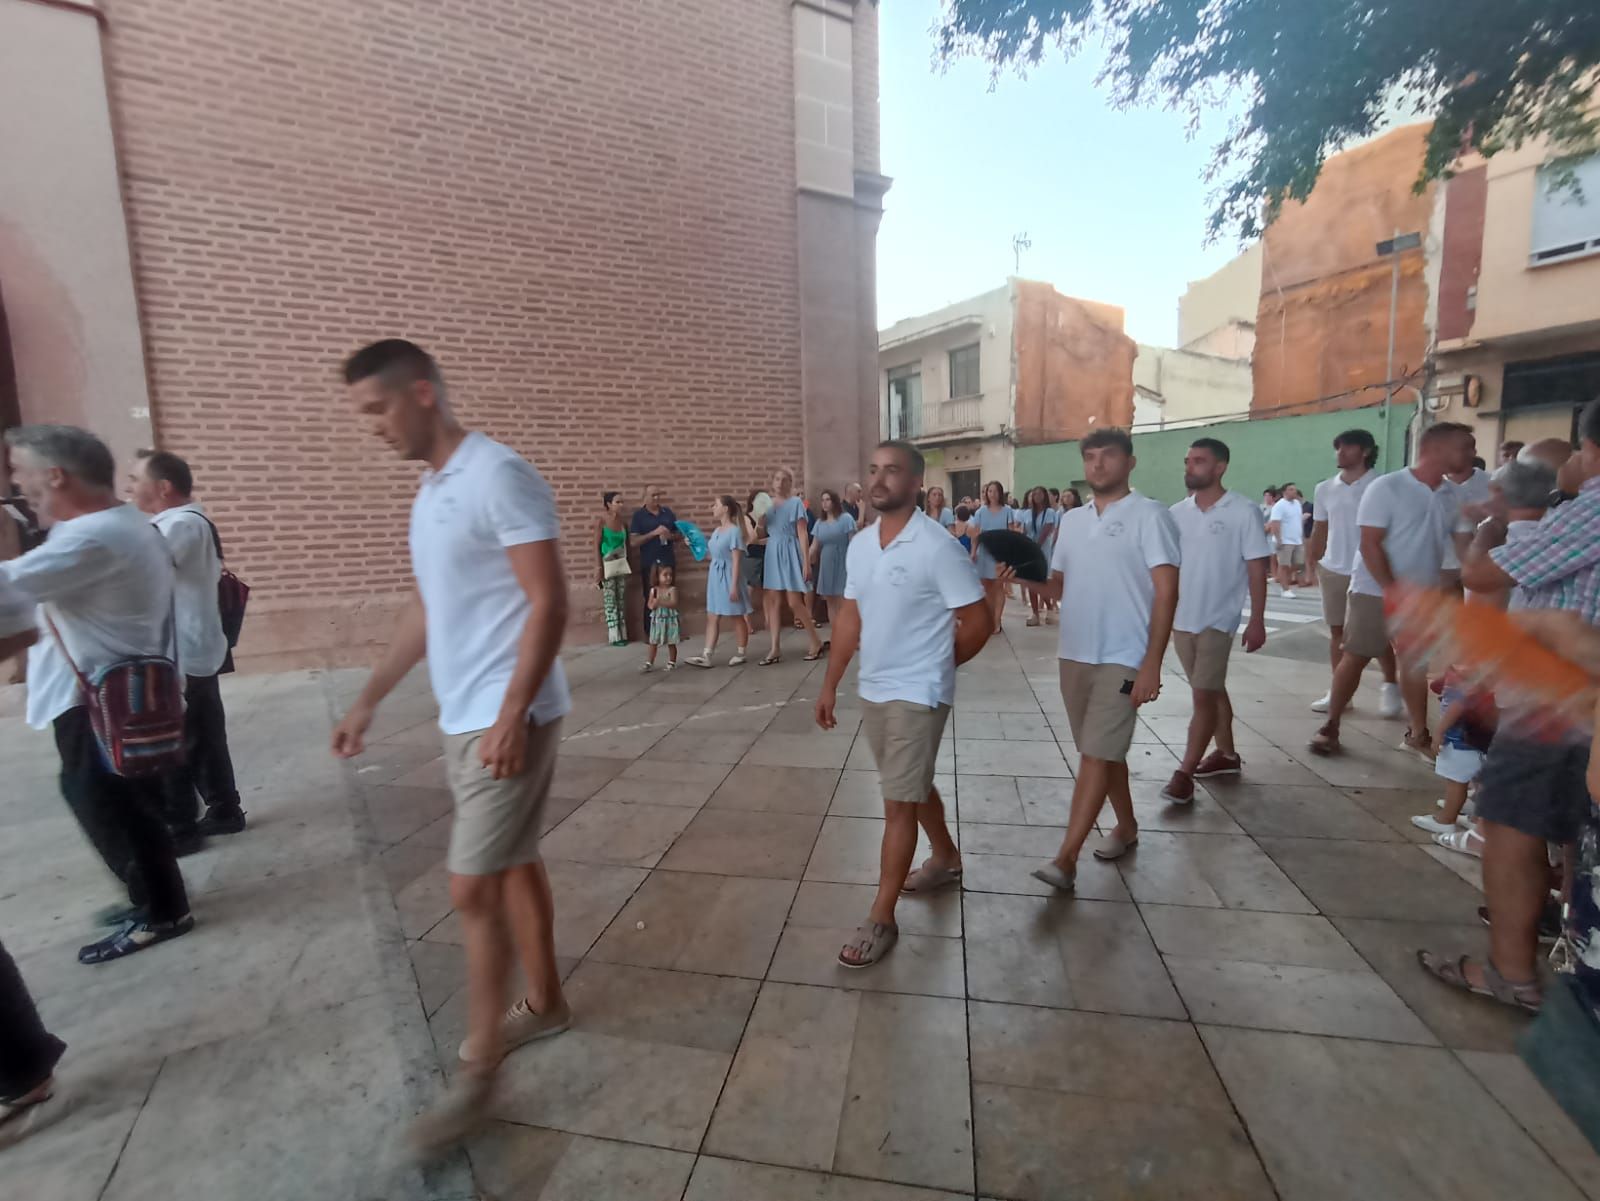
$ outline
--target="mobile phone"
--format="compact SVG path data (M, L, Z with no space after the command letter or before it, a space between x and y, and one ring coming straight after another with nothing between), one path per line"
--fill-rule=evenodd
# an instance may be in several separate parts
M1124 695L1131 695L1134 685L1134 679L1125 679L1121 687L1120 692Z

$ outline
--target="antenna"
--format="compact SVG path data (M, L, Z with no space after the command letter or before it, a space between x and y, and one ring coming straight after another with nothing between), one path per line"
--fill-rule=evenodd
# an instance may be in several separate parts
M1014 255L1014 274L1020 275L1020 260L1022 252L1031 248L1032 243L1027 232L1023 231L1014 235L1011 242Z

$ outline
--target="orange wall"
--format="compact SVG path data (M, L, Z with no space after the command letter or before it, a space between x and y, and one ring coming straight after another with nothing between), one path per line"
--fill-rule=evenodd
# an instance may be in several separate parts
M1016 360L1015 437L1019 444L1078 439L1093 429L1112 425L1130 428L1133 418L1132 368L1137 349L1135 342L1123 333L1123 309L1063 296L1048 284L1017 281L1014 334Z
M1329 159L1307 201L1288 205L1264 234L1264 265L1253 365L1253 411L1347 409L1371 403L1381 395L1385 373L1391 289L1391 262L1376 255L1375 244L1399 231L1427 233L1433 205L1433 187L1413 193L1429 125L1421 124L1403 128ZM1420 249L1402 255L1394 360L1396 378L1419 369L1426 356L1424 251Z

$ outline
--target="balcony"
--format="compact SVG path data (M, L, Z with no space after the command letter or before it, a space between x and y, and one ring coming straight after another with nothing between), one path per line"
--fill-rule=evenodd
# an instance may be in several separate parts
M950 400L924 401L920 407L920 413L915 413L909 434L912 439L922 442L943 440L977 433L982 430L981 406L983 397L979 394Z

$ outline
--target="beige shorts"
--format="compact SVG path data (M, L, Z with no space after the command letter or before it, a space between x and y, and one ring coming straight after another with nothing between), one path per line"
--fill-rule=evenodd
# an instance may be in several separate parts
M1059 666L1060 687L1074 741L1081 754L1115 763L1125 762L1137 722L1136 710L1131 698L1131 683L1138 673L1135 669L1116 664L1090 664L1062 659Z
M1234 634L1214 629L1209 629L1196 633L1175 630L1172 637L1174 647L1191 686L1194 690L1219 692L1225 689L1228 663L1234 639Z
M447 859L448 870L453 874L472 876L491 875L519 865L538 861L541 819L552 780L563 722L559 719L542 726L530 722L524 770L519 776L496 780L478 758L478 747L486 729L445 736L444 747L447 777L455 808Z
M1324 621L1331 628L1344 627L1346 620L1350 578L1323 568L1319 571Z
M921 803L927 800L932 789L939 746L951 711L949 705L928 706L905 701L871 702L863 700L863 728L878 769L883 799L909 803Z
M1368 659L1378 658L1387 651L1390 642L1382 598L1353 592L1348 595L1348 609L1344 626L1343 648L1350 653Z
M1280 544L1277 549L1277 561L1279 565L1287 567L1304 567L1306 560L1304 544Z

